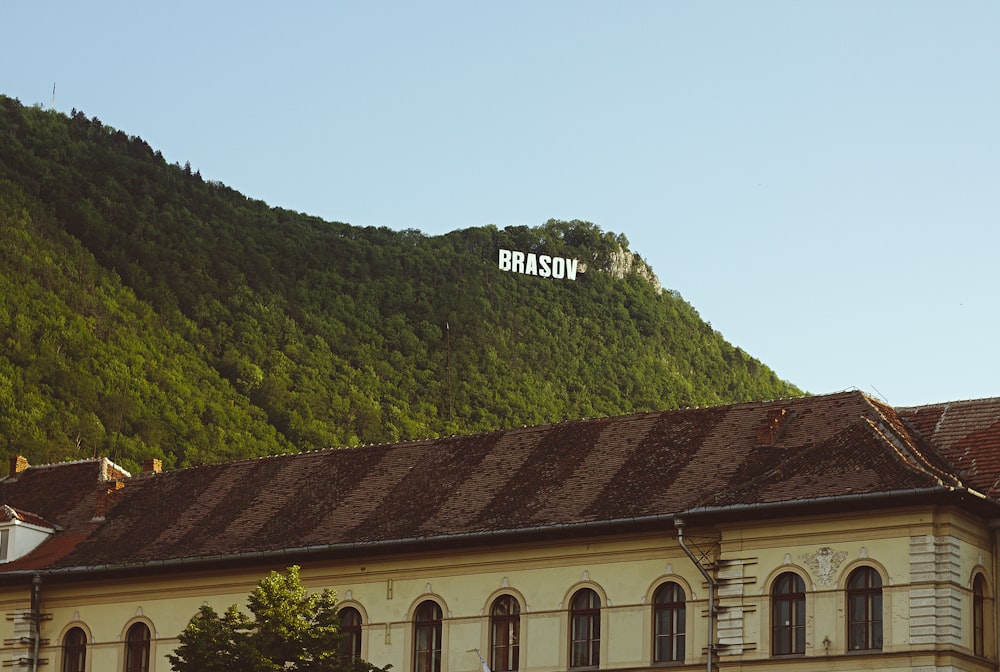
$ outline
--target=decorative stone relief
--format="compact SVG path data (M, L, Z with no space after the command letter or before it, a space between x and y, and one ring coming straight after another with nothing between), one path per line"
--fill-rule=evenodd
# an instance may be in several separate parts
M841 565L848 555L846 551L835 551L829 547L821 547L816 553L803 555L801 558L818 579L820 585L831 585L834 581L834 574L839 566Z
M581 581L587 582L591 580L590 579L589 570L584 570L581 576Z
M501 583L501 587L504 588L509 588L509 581L508 577L504 576L502 579Z
M665 573L668 575L674 574L674 569L672 563L667 563Z

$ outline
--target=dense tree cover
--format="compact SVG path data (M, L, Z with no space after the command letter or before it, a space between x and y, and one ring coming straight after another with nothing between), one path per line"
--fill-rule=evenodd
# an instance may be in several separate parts
M298 566L291 566L283 573L273 571L262 579L247 599L248 615L233 604L220 616L211 606L203 605L179 636L179 647L168 657L174 672L279 672L285 670L304 672L386 672L391 666L379 668L365 661L341 655L341 637L336 606L336 594L328 588L319 593L310 593L301 582Z
M171 467L269 453L463 433L573 418L796 395L799 391L717 333L676 292L660 291L647 265L629 250L627 239L586 222L552 220L538 227L477 227L432 237L410 230L350 226L267 206L181 166L169 164L145 142L75 111L69 117L0 97L0 290L0 447L37 461L105 454L134 469L144 457L159 456ZM495 261L500 247L581 259L587 267L574 283L502 272ZM611 272L624 258L636 262L623 278Z

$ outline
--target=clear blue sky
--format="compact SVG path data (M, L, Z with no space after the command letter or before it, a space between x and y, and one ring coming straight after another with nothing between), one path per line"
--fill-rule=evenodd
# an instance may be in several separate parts
M587 220L627 237L668 288L677 290L725 337L772 367L782 377L815 394L855 387L900 406L1000 395L1000 3L991 0L784 2L253 2L32 2L5 2L0 50L0 93L48 106L67 112L74 108L148 142L165 156L263 201L330 220L436 233L478 225L540 224L550 218Z

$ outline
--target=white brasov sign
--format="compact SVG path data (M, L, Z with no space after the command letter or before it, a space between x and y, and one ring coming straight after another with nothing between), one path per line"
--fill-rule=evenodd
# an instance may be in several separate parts
M578 260L546 255L539 255L500 248L498 264L500 270L548 278L575 280L579 263Z

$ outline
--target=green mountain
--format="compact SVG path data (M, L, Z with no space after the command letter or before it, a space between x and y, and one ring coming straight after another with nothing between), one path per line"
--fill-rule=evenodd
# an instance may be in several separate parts
M473 432L575 418L798 395L802 393L717 333L675 292L663 291L648 265L619 236L584 221L552 221L537 227L476 227L437 236L336 223L269 206L166 160L145 142L75 111L69 116L0 99L0 451L24 454L35 463L104 455L133 470L146 457L160 457L168 467L283 452ZM580 260L575 282L514 273L497 268L500 249Z

